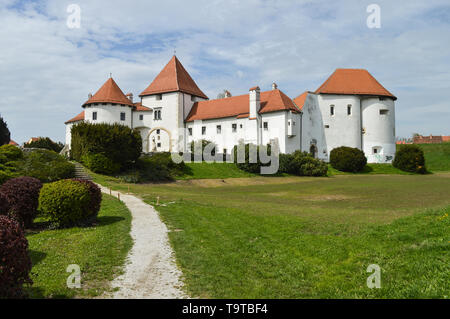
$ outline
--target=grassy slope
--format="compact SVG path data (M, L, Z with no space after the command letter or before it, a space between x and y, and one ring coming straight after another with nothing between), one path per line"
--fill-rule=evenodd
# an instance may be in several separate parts
M427 169L433 172L442 171L450 171L450 143L444 143L440 144L420 144L419 146L423 149L426 161Z
M132 240L129 234L131 226L131 214L124 204L111 196L103 194L103 200L98 219L99 225L95 227L78 228L80 227L57 230L48 230L27 234L33 264L32 277L34 283L29 291L31 298L63 298L96 296L108 289L109 282L120 272L120 268L124 263L128 252L132 245ZM71 274L66 272L66 267L71 264L79 264L82 274L82 289L69 289L66 285L67 277Z
M187 290L195 296L219 298L384 297L447 297L450 289L448 261L449 257L449 220L441 209L421 215L426 208L449 209L450 174L420 175L346 175L323 178L276 177L272 178L228 179L221 183L217 181L182 181L175 184L147 185L131 185L131 191L143 197L146 202L153 204L156 196L160 196L163 203L176 202L157 208L170 228L180 230L169 234L177 259L186 277ZM382 290L371 290L366 287L366 267L374 262L382 267ZM128 185L111 183L114 188L126 190Z
M216 179L225 178L230 178L251 177L256 175L238 169L234 163L203 163L186 163L188 173L176 179L186 180L189 179L211 179L218 178Z

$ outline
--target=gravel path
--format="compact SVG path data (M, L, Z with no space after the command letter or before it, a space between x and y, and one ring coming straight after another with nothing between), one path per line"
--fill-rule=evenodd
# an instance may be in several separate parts
M135 299L152 298L164 299L169 298L189 298L181 289L183 284L180 278L182 274L176 265L173 252L168 239L168 230L165 224L160 220L158 212L151 206L132 195L126 195L121 193L120 198L128 208L132 215L131 235L133 239L134 244L128 256L128 262L126 265L124 274L113 280L111 286L121 288L105 298L133 298ZM104 193L110 194L109 189L99 185ZM113 195L117 196L118 191L113 191Z

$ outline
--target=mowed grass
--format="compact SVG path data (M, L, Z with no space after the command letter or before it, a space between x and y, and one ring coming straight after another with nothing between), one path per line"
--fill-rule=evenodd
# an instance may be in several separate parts
M159 185L132 185L107 182L113 189L130 190L153 205L157 196L165 206L156 207L171 231L169 235L178 262L184 274L187 291L194 297L221 298L447 298L450 292L449 251L450 173L424 175L345 175L322 178L288 177L272 177L236 178L221 180L191 180ZM377 264L382 268L381 289L369 289L366 285L369 264Z
M186 173L182 176L176 178L181 180L194 179L198 179L231 178L252 177L257 175L249 173L239 169L234 163L210 163L202 162L200 163L186 163Z
M65 298L98 296L109 289L109 282L120 273L128 252L132 245L132 239L129 233L131 228L131 214L124 204L111 196L103 194L103 198L97 226L82 228L78 227L55 230L44 230L27 235L33 265L31 278L35 282L27 291L31 298ZM81 289L68 289L66 282L68 277L71 273L66 272L67 267L72 264L80 265L81 272Z
M432 172L446 171L450 171L450 142L445 143L437 144L418 144L423 149L426 161L426 168Z

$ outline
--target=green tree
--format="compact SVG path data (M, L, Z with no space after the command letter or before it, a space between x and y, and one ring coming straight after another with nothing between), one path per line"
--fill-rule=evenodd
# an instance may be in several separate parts
M8 144L10 141L10 132L7 126L7 124L1 116L0 117L0 146L6 144Z
M39 137L37 141L33 141L24 145L25 148L38 148L51 150L58 153L61 151L64 146L61 142L56 143L52 141L49 137Z

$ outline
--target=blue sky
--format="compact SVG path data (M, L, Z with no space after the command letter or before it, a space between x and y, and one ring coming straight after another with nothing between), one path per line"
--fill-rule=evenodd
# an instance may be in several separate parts
M266 91L274 80L282 91L294 98L306 90L315 90L337 68L367 68L385 87L398 97L396 104L397 136L407 137L413 133L450 135L450 103L446 95L450 89L450 3L445 0L411 1L265 1L261 0L155 1L79 1L75 0L23 1L0 0L0 80L0 113L8 123L13 139L21 143L33 136L49 136L56 141L64 141L64 122L79 113L89 92L95 93L111 73L124 92L133 92L135 97L147 86L170 59L175 49L178 57L202 90L212 99L225 88L235 95L246 93L248 88L257 85ZM381 29L369 29L366 24L367 15L366 8L373 2L381 7ZM77 3L81 9L81 29L69 29L66 24L68 4Z

